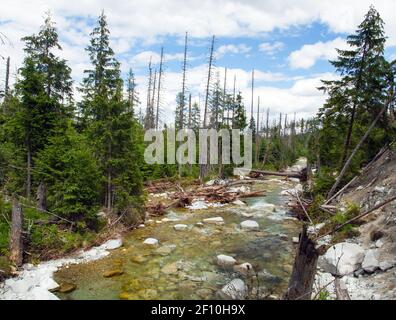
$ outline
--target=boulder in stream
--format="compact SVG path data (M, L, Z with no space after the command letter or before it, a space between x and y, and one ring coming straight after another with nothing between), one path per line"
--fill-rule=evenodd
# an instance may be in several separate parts
M187 229L188 227L187 225L183 224L177 224L173 226L176 231L183 231Z
M157 239L153 238L147 238L143 243L147 245L153 246L157 246L159 243L159 241Z
M220 266L226 267L227 266L231 266L235 265L236 261L233 257L221 254L216 257L217 261L217 264Z
M113 239L109 240L102 245L105 250L113 250L118 248L122 246L123 244L122 239L120 238L118 239Z
M227 284L222 288L220 292L220 296L226 299L241 300L245 298L247 294L247 287L243 280L236 278L238 279L234 279Z
M248 220L241 222L241 224L240 225L243 230L251 231L252 230L259 230L259 225L256 221L252 220Z

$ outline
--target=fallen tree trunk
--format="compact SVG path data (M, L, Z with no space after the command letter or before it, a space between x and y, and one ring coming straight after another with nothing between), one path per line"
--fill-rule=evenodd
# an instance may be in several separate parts
M303 229L300 235L299 244L293 267L292 273L287 290L283 297L284 300L310 300L317 267L317 262L319 254L315 246L315 242L308 237L307 232L307 226L303 224Z
M302 173L296 172L279 172L271 171L257 170L253 169L249 172L261 175L269 175L285 177L289 178L293 178L304 179L304 175Z
M23 216L22 207L16 199L13 199L12 206L12 220L11 224L10 245L10 261L17 267L22 266L23 260L23 236L22 232L23 222Z

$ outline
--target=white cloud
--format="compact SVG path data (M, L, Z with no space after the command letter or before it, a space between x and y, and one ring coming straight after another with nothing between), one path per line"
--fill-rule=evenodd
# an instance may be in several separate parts
M222 57L227 54L245 54L250 52L252 48L244 44L226 44L228 45L223 45L219 47L216 51L216 58L218 58Z
M259 46L259 51L263 52L269 55L273 55L277 52L281 50L285 47L285 44L281 42L278 41L273 43L267 42L261 43Z
M329 60L337 57L336 47L338 49L343 49L347 48L346 40L339 38L335 39L327 42L318 42L314 44L309 44L305 45L297 51L294 51L289 55L288 60L291 68L296 69L308 69L315 65L318 60Z

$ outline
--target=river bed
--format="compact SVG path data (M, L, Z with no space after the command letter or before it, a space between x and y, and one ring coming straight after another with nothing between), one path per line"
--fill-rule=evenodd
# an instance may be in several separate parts
M294 258L295 246L291 239L299 234L299 223L288 215L285 205L288 199L280 195L282 190L292 187L292 183L270 178L265 183L252 186L255 190L266 189L266 196L246 199L246 206L230 205L200 210L179 209L169 211L166 216L157 218L143 228L134 230L124 238L124 244L122 248L113 251L105 258L84 264L73 265L63 268L56 273L54 278L57 283L73 283L78 287L70 293L56 293L60 299L220 299L219 290L232 279L238 278L243 279L249 288L249 299L262 299L271 294L279 295L286 289ZM230 268L219 266L216 262L216 256L222 254L234 257L238 264L248 262L254 267L254 275L244 276ZM259 230L253 231L241 230L240 223L246 220L253 220L259 223ZM202 224L204 218L223 217L224 225ZM156 246L150 246L142 243L148 238L156 238L160 243ZM186 224L187 228L179 232L174 229L175 224ZM112 277L104 277L110 273L117 273Z

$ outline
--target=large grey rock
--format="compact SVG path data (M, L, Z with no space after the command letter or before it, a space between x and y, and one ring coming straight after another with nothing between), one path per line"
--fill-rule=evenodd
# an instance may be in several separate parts
M252 220L248 220L241 222L241 224L240 225L243 230L249 230L247 231L255 230L259 230L259 225L256 221Z
M365 254L363 249L358 244L342 242L344 243L339 243L329 248L325 254L319 258L318 264L324 271L332 274L341 276L353 273L355 270L359 269L363 261Z
M217 259L217 264L221 266L231 266L235 265L236 261L233 257L221 254L216 257Z
M374 249L371 249L367 251L363 261L362 263L362 267L366 272L371 273L378 269L379 267L378 255L379 256L378 250Z
M233 279L232 281L227 284L222 288L220 293L223 297L227 299L240 300L245 298L247 294L247 287L242 279Z

